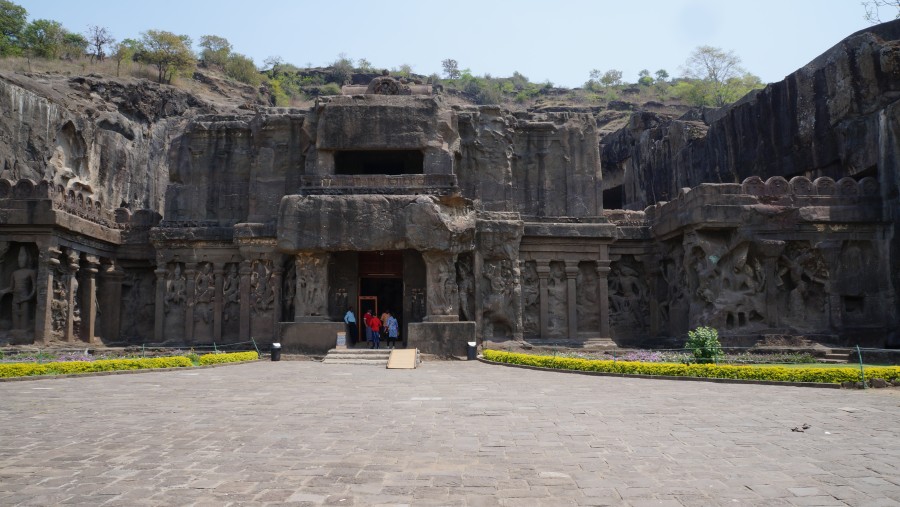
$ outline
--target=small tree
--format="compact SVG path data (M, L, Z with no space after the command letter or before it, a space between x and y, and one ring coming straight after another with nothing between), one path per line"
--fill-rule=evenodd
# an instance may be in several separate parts
M599 70L594 69L591 73L591 77L594 79L598 79L601 84L606 87L621 85L623 73L619 70L613 69L608 70L601 75Z
M357 70L361 73L372 73L374 70L372 64L368 60L364 58L357 59Z
M669 77L669 73L664 69L660 69L655 72L656 80L658 82L665 82Z
M650 74L649 70L644 69L639 72L639 76L638 83L643 86L648 86L652 85L654 81Z
M284 64L284 59L280 56L275 55L265 58L264 63L265 67L271 69L272 76L276 76L280 69Z
M689 338L685 344L685 348L690 350L698 363L704 363L715 362L723 353L716 328L708 327L699 327L688 333Z
M90 42L83 36L81 34L66 32L63 36L62 43L60 47L60 57L67 60L74 60L82 57L86 52Z
M176 73L185 72L193 67L196 61L194 55L190 49L191 39L186 35L177 35L171 32L156 30L148 30L142 34L139 51L136 56L136 60L153 65L158 69L158 83L170 83L172 78Z
M864 0L861 3L865 10L864 19L872 24L878 24L882 23L880 12L881 8L885 8L889 15L893 14L895 19L900 19L900 0Z
M105 27L101 27L94 25L88 27L87 36L87 40L93 51L91 55L91 63L95 57L98 61L102 61L105 55L104 51L104 47L110 47L114 44L115 40L109 30Z
M200 57L206 66L213 65L220 67L225 67L232 50L232 46L226 38L214 35L202 35L200 41L199 46L201 49Z
M114 46L112 56L115 60L117 65L116 70L116 76L118 77L120 73L120 69L122 62L131 62L139 49L139 42L133 39L128 39L128 37Z
M21 51L23 31L26 25L27 17L27 11L22 7L8 0L0 0L0 56L4 56L17 55Z
M458 67L458 62L454 59L446 59L442 61L443 72L448 79L458 79L461 75L460 71Z
M32 22L26 26L23 32L23 36L24 46L29 57L52 58L57 58L60 54L66 32L59 22L45 19L39 19Z
M237 53L231 53L228 58L224 67L224 71L227 76L238 81L254 86L259 85L262 79L252 59L244 55Z
M341 53L335 61L330 64L329 81L335 83L339 86L342 85L350 79L353 72L353 60L347 57L346 53Z

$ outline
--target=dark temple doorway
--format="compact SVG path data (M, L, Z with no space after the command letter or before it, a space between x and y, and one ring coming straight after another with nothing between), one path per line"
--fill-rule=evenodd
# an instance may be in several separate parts
M390 312L401 324L399 343L403 342L403 325L405 321L403 317L404 286L403 279L403 253L399 251L380 251L376 252L359 252L359 296L358 315L363 316L367 310L371 310L379 317L386 312ZM382 343L386 343L387 336L382 336ZM360 336L365 337L364 331L361 330ZM363 337L360 342L365 343Z

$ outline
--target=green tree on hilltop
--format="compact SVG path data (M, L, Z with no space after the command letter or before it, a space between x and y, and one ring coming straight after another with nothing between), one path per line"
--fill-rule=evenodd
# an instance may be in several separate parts
M741 59L732 51L727 51L710 46L700 46L689 56L682 73L686 79L676 84L674 94L696 106L708 106L721 107L737 100L754 89L762 87L761 80L741 67Z
M184 73L193 68L196 62L195 56L191 50L191 39L186 35L177 35L171 32L158 30L148 30L141 35L140 46L139 50L135 57L139 61L153 65L158 69L158 83L170 83L175 74Z
M0 0L0 56L9 56L19 54L21 50L22 37L27 18L27 13L26 9L14 3L7 0Z
M207 65L214 65L220 67L225 67L232 50L232 46L226 38L214 35L203 35L200 39L199 47L202 48L200 55L200 59Z

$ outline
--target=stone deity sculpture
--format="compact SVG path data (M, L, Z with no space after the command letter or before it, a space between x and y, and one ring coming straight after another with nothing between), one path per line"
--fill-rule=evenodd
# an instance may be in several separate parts
M18 258L18 264L19 268L12 273L10 279L10 284L6 289L0 290L0 297L10 292L12 295L12 329L23 330L28 328L30 317L30 304L35 295L36 287L36 271L28 266L28 255L25 248L20 248Z

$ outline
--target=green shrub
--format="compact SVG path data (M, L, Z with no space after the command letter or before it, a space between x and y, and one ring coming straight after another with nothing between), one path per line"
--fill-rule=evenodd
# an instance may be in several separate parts
M485 349L483 356L486 360L510 364L525 365L546 368L622 374L736 379L766 381L828 383L855 382L859 380L859 370L855 368L790 368L778 366L746 366L702 364L649 363L584 359L520 354ZM900 367L878 367L865 370L867 379L879 378L889 381L900 379Z
M685 344L685 348L690 350L698 362L705 363L713 362L723 355L723 353L716 328L701 326L688 333L689 338Z
M179 356L170 357L135 359L123 359L88 361L77 361L53 362L41 364L33 363L16 363L0 365L0 378L9 377L44 375L54 375L86 373L109 371L185 367L191 367L192 363L188 358Z
M250 352L224 353L220 353L206 354L199 357L199 365L205 365L258 360L258 352L252 351Z

